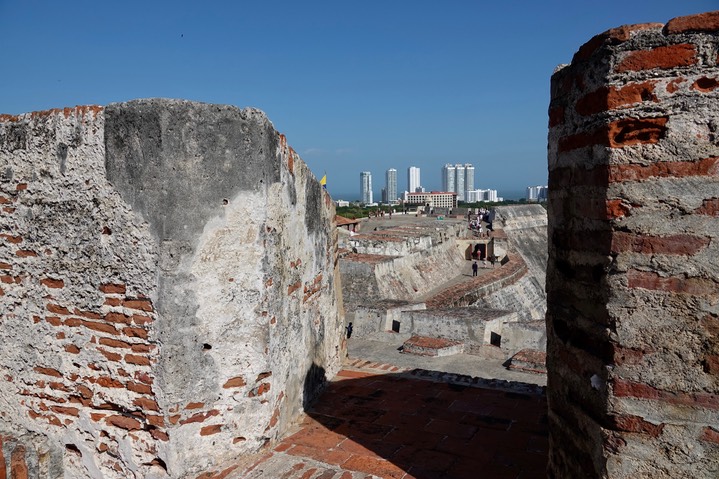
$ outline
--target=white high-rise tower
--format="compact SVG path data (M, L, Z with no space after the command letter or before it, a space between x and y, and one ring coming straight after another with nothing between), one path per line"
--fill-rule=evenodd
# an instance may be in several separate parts
M456 175L455 166L450 164L446 164L442 169L442 191L447 192L456 192Z
M368 204L373 202L372 187L371 172L366 171L360 173L360 179L361 201L363 203Z
M391 168L386 171L386 202L390 203L397 200L397 169Z
M456 178L456 185L457 201L465 201L465 191L466 193L465 184L465 166L460 164L455 164Z
M465 173L465 183L464 187L465 193L465 199L466 197L466 192L474 190L474 186L475 170L474 166L468 163L464 165Z
M412 166L408 168L408 192L416 192L421 185L420 178L420 168Z

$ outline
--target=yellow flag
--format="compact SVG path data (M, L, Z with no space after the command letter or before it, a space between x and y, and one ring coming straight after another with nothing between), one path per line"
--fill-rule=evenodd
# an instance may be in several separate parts
M327 181L327 177L326 174L325 174L320 181L320 183L323 187L326 186Z

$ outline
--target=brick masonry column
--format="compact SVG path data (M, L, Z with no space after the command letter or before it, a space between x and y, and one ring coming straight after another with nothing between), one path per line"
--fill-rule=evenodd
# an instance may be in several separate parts
M552 77L552 96L549 112L549 261L547 275L550 450L549 478L580 477L719 477L719 138L719 11L673 19L666 24L647 24L618 27L593 38L579 49L570 65L559 68Z

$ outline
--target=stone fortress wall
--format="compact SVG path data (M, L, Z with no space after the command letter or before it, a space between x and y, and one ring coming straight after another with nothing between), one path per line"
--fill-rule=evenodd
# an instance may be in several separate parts
M457 216L440 221L430 218L406 219L402 226L383 226L382 220L365 223L362 234L345 238L344 247L353 251L342 256L340 264L346 319L354 324L354 337L384 341L393 341L418 336L453 340L463 344L462 352L505 359L523 349L545 349L544 317L546 312L546 296L544 291L547 239L546 234L547 212L541 205L498 207L492 237L474 237L468 230L465 216ZM489 270L483 269L480 277L472 278L468 253L479 242L484 243L488 255L497 254L502 260ZM492 334L501 338L501 348L489 347ZM366 231L368 225L376 230Z
M79 107L0 118L0 469L22 477L61 478L194 477L244 453L252 452L281 436L325 381L337 372L345 353L333 206L330 197L261 111L172 100L140 100L103 107Z
M569 65L561 67L552 77L549 116L549 260L547 274L548 381L550 436L550 477L599 477L620 478L719 477L719 184L719 11L674 19L665 24L624 25L595 37L580 48Z

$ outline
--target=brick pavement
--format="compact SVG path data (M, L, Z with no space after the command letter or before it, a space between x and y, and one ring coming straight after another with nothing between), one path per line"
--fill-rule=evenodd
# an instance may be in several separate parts
M361 479L374 478L419 479L544 478L547 459L546 400L539 386L502 381L494 382L457 375L419 370L404 370L388 365L356 360L346 366L328 386L316 405L305 415L295 430L272 450L265 453L253 467L235 471L223 477L253 479L269 478L296 479ZM486 388L492 383L499 388Z

